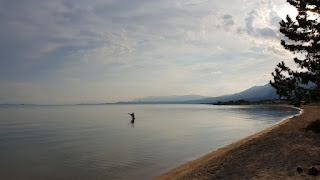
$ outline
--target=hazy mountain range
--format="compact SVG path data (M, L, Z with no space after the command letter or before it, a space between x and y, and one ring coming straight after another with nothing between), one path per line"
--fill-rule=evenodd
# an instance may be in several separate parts
M153 102L170 101L190 101L203 99L208 98L208 97L197 95L186 95L180 96L175 95L171 96L153 96L142 98L135 99L129 102Z
M211 103L215 103L219 101L224 102L231 101L244 100L252 102L255 102L265 100L271 100L278 99L279 96L276 94L276 90L269 84L267 84L263 86L255 86L241 92L229 95L220 96L216 97L206 97L198 95L194 95L174 96L154 96L142 98L135 99L131 101L127 102L119 102L117 103L132 104L159 104L163 103L180 104L192 104Z
M244 91L230 95L226 95L217 97L206 98L194 101L192 102L197 103L215 103L219 101L224 102L231 101L244 100L252 102L255 102L265 100L270 100L277 99L280 97L276 94L276 90L269 84L267 84L263 86L255 86L248 89Z

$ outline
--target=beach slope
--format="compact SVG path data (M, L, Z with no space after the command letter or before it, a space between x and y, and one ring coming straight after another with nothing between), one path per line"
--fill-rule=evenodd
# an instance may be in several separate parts
M320 176L313 176L308 174L308 169L311 167L319 168L320 162L320 134L310 125L320 119L320 106L304 106L301 114L285 120L265 130L259 132L244 139L212 152L200 158L180 166L159 177L155 178L156 180L171 179L250 179L320 179ZM301 168L299 173L297 168Z

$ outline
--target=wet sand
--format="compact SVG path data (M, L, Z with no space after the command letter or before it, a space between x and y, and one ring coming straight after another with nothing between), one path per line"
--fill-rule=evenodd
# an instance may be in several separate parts
M307 175L309 167L317 167L320 171L320 134L306 129L310 123L320 119L320 106L304 106L301 114L285 120L269 128L252 135L244 139L212 152L200 158L180 166L154 179L161 180L166 179L170 180L175 179L264 179L320 179L320 175L316 176ZM297 171L298 166L302 168L302 172Z

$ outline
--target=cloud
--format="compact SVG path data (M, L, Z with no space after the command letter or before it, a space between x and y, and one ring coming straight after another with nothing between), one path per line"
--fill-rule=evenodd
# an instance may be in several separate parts
M41 92L52 96L41 96L44 101L53 101L61 97L61 101L66 100L74 102L81 97L88 99L116 100L119 96L126 100L135 96L152 95L168 95L178 93L196 92L198 88L212 96L225 91L213 91L209 84L214 84L219 88L227 82L236 81L231 89L232 82L227 89L237 90L253 85L248 83L239 84L237 79L245 79L246 77L255 78L252 74L267 73L276 63L275 57L285 57L279 45L278 20L277 7L281 8L284 2L236 0L218 2L205 0L183 0L171 1L139 0L135 1L125 0L58 0L54 1L42 0L33 0L20 2L5 0L0 2L0 18L2 25L0 32L0 53L1 57L0 76L0 82L35 84L35 90L29 92ZM30 85L18 86L6 84L6 92L17 89L30 89ZM5 93L10 97L14 97L16 93ZM253 51L254 48L260 48L260 51Z
M250 35L254 33L255 31L253 25L254 20L256 15L257 15L257 12L254 10L252 10L249 14L248 12L248 17L245 18L245 23L246 21L245 28L246 32Z
M255 22L259 16L262 16L255 10L250 11L245 19L245 27L244 29L240 29L240 32L243 31L241 32L245 31L248 35L256 37L271 39L278 39L278 36L276 27L272 24L267 22L263 22L265 27L262 27L259 25L260 24ZM273 17L271 21L273 23L274 19L278 19L274 17Z
M283 56L287 55L286 51L280 50L280 48L275 46L268 46L268 47L264 49L265 54L266 53L270 53L275 55L276 56Z
M220 28L227 30L227 31L235 25L235 23L232 15L228 14L225 14L221 16L221 20L222 20L221 24L218 24L217 27Z

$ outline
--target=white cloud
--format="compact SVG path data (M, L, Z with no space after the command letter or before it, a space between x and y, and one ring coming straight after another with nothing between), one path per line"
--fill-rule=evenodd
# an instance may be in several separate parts
M210 96L214 96L234 92L248 88L256 83L261 84L263 78L258 74L268 74L282 58L289 59L288 55L279 44L281 36L278 31L278 22L286 8L285 1L258 0L260 1L238 0L227 1L189 0L166 1L141 0L137 1L121 0L67 1L63 0L51 1L33 1L17 3L10 1L0 1L1 19L4 25L0 30L2 54L1 80L16 82L38 82L35 88L53 95L43 101L55 100L61 93L62 101L75 102L82 97L84 101L91 99L97 101L105 101L128 100L146 95L163 95L197 93ZM19 87L8 85L6 89L14 89ZM88 84L92 88L86 88Z

